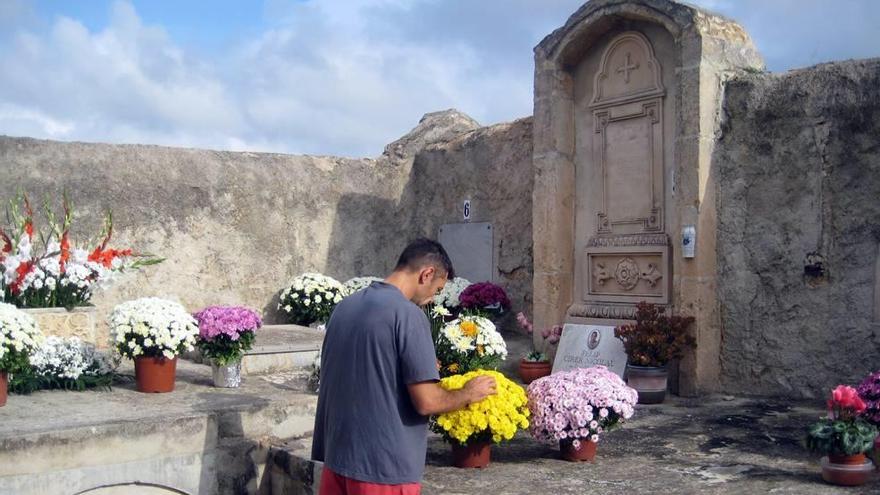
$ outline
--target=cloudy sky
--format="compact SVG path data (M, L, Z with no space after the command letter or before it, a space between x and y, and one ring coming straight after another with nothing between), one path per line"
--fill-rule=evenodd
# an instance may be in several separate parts
M62 140L155 144L222 149L376 157L386 145L412 128L424 113L455 107L487 125L532 114L532 47L575 12L584 0L262 0L189 0L0 0L0 134ZM698 4L740 21L749 31L772 71L781 71L838 59L880 57L880 0L694 0Z

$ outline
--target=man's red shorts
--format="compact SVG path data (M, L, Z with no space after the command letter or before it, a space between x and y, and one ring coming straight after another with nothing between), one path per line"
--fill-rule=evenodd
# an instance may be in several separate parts
M322 472L319 495L420 495L421 485L416 483L392 485L364 482L345 477L333 472L325 465Z

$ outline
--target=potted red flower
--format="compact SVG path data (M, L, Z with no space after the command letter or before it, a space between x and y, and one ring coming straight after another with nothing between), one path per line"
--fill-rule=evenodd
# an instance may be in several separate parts
M552 370L552 363L549 355L553 347L560 341L562 330L562 325L555 325L541 330L540 332L543 342L540 350L535 345L533 336L534 332L533 325L524 314L521 312L517 314L517 321L521 330L531 337L532 347L532 351L521 359L518 372L520 377L524 384L528 384L537 379L551 374Z
M828 402L828 416L810 426L806 438L806 447L812 452L827 454L821 460L822 476L825 481L833 484L849 486L861 485L866 482L873 468L871 461L867 459L865 453L872 450L879 429L861 417L866 409L866 403L860 398L855 388L839 384L832 392L831 398Z

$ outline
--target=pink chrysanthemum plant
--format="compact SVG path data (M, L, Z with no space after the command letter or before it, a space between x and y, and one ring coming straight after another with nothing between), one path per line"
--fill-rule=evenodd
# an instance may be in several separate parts
M534 334L534 326L522 312L518 312L516 317L520 330L532 339L532 351L524 357L524 361L535 362L549 362L554 349L559 342L563 329L563 325L555 325L540 330L540 334L542 338L542 345L535 345L533 334Z
M210 306L194 314L199 326L199 336L197 345L203 357L212 361L218 365L223 366L236 362L241 359L244 353L252 348L255 338L255 331L262 326L262 320L256 312L248 308L233 306Z
M583 448L583 442L598 442L601 435L618 426L633 415L638 396L637 392L626 385L620 377L603 366L589 367L555 373L532 382L527 389L528 403L532 416L530 431L533 437L539 441L549 443L570 443L575 450Z

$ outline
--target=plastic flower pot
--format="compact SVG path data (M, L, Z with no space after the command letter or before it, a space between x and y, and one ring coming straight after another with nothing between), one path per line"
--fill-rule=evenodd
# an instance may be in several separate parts
M136 357L135 362L136 388L139 392L150 393L164 393L173 391L175 386L175 381L177 357L170 359L162 357Z
M453 461L453 466L461 468L483 468L489 465L491 452L491 444L487 442L478 442L462 446L455 443L451 444Z
M638 392L638 403L643 404L653 404L662 403L665 399L667 384L668 372L666 367L656 367L636 366L627 364L626 371L627 381L627 385Z
M0 371L0 407L5 406L7 400L8 380L8 374L4 371Z
M826 482L837 485L848 486L856 486L865 484L868 481L873 470L873 466L870 460L866 459L864 454L849 456L830 456L821 458L822 477Z
M575 448L572 439L560 440L560 451L563 459L572 462L594 462L598 444L587 439L583 439L579 440L579 448Z
M552 368L552 364L548 361L530 361L522 359L519 365L518 373L523 383L528 384L537 379L551 374Z

